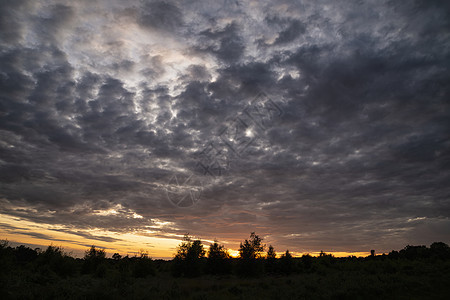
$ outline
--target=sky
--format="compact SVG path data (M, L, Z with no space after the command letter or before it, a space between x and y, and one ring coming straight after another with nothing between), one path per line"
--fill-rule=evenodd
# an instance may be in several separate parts
M45 247L54 243L79 256L92 244L110 253L134 253L142 249L155 258L171 258L185 233L203 239L205 246L216 239L235 255L240 243L254 232L280 252L288 249L295 254L325 252L342 255L390 252L411 245L429 245L434 241L450 242L450 5L448 1L342 1L241 1L237 0L137 1L102 0L86 1L1 0L0 4L0 238L14 243Z

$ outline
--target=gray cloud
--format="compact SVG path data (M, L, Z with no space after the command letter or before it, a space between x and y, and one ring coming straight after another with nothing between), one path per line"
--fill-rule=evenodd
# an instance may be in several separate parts
M179 27L183 25L183 15L181 10L175 4L165 1L143 1L139 16L138 21L142 26L150 28L155 29L166 31L174 31Z
M200 46L198 46L199 51L203 51L210 52L215 55L221 60L227 63L235 62L239 60L242 56L244 52L245 48L242 38L239 34L239 29L237 24L233 22L234 23L227 24L225 28L216 30L208 29L200 33L202 38Z

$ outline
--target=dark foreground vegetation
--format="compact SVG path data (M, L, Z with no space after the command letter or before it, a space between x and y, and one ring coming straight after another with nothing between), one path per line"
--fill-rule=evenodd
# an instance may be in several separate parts
M66 254L61 247L50 246L44 251L23 246L11 247L6 241L0 242L0 299L230 299L450 299L450 248L446 243L437 242L429 246L407 246L399 251L393 251L387 255L373 255L363 258L352 257L338 258L322 252L318 258L307 255L294 259L288 250L278 259L272 246L266 249L259 237L253 234L240 245L240 258L231 258L225 248L216 242L210 245L207 251L200 240L193 240L188 236L181 242L173 261L153 260L143 251L133 257L123 257L116 253L110 258L106 258L104 250L92 247L86 251L84 258L74 258Z

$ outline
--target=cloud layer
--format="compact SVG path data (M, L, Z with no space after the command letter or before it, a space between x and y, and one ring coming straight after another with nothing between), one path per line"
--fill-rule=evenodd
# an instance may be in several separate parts
M386 251L409 244L428 243L439 240L450 243L450 156L449 53L450 39L449 6L442 1L418 1L403 3L388 1L213 1L100 1L75 3L71 1L5 1L0 9L0 211L2 215L50 226L88 239L113 242L115 233L179 239L186 231L209 240L216 238L233 248L253 230L278 248L299 251L367 251L374 248ZM179 205L173 204L173 177L183 181L193 172L203 190L191 206L191 194ZM278 107L272 110L254 98L262 92ZM220 175L213 177L204 167L214 167L212 161L225 168ZM3 223L1 231L13 233L21 230ZM205 159L205 151L211 143L217 148ZM258 106L265 124L256 120ZM100 230L108 235L91 235L91 230ZM241 140L229 139L236 136L240 129Z

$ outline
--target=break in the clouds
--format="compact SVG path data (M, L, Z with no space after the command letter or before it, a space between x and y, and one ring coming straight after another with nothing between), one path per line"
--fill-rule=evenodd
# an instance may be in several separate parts
M2 217L44 226L59 234L65 233L84 239L90 244L100 241L126 243L125 236L179 239L186 232L210 240L217 238L233 249L251 231L255 231L280 250L305 251L367 251L372 248L387 251L409 244L426 244L440 240L450 243L450 84L450 5L444 1L141 1L15 1L0 2L0 210ZM238 157L220 141L221 130L242 113L260 91L268 96L282 112L263 130L246 132L255 141ZM182 207L172 204L168 192L173 176L187 176L195 171L198 155L209 143L228 149L226 172L215 178L202 174L203 190L195 204ZM1 223L2 233L25 235L58 242L57 237L27 225L22 228Z

